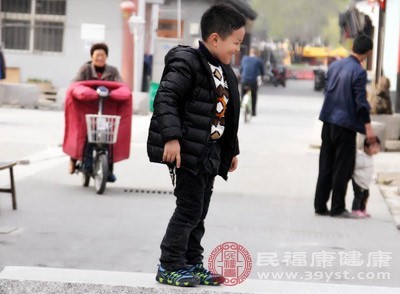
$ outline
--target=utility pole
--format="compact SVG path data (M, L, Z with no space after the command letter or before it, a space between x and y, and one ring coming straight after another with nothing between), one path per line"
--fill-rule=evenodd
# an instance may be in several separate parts
M383 52L383 47L385 35L385 31L386 11L386 0L377 0L379 3L379 20L378 31L377 58L375 76L375 84L377 84L378 83L380 79L382 74Z

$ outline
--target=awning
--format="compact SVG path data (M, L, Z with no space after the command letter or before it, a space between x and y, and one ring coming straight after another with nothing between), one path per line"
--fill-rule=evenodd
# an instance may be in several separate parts
M325 47L317 47L305 46L303 49L302 57L318 58L321 58L328 57L328 49Z
M329 51L328 56L331 57L347 57L349 55L349 51L347 50L343 47L339 47Z

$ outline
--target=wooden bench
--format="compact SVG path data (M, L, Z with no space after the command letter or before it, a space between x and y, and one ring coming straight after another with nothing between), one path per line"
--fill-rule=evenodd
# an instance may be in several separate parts
M17 163L18 162L0 162L0 170L2 170L9 169L10 175L10 181L11 187L9 188L0 188L0 192L9 193L11 193L12 197L12 204L13 210L16 210L17 208L16 197L15 185L14 181L13 168Z

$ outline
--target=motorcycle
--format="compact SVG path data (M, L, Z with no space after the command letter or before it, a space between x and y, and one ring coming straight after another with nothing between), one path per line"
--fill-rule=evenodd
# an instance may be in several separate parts
M273 83L276 87L279 85L283 85L281 86L286 87L287 75L287 71L285 66L283 65L277 65L272 68L272 71L271 69L274 79Z
M287 72L286 67L282 65L275 65L271 66L270 64L267 64L266 69L266 73L264 77L263 78L263 83L268 85L269 84L273 84L276 88L279 84L286 88Z

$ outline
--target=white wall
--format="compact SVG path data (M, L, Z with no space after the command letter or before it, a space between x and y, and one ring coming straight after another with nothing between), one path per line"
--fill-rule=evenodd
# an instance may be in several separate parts
M400 26L400 0L387 0L386 15L385 33L384 54L383 66L384 74L390 79L391 83L391 91L396 91L397 85L398 60L399 56L399 48Z
M212 5L214 1L206 0L199 1L187 0L181 0L181 18L184 22L182 41L180 43L183 45L193 46L196 40L201 37L200 34L196 35L190 35L190 23L196 23L200 24L201 17L204 12ZM164 5L160 6L160 19L178 19L177 8L177 0L171 0L168 5Z
M155 40L153 64L153 73L152 80L159 83L164 67L164 58L165 56L171 48L179 44L197 47L197 40L201 37L200 32L194 35L190 34L190 23L196 23L200 24L201 17L205 10L212 5L212 1L204 1L182 0L181 3L181 18L184 23L182 39L164 38L156 38ZM177 0L172 0L165 4L160 6L159 19L178 19L177 8Z
M35 54L24 52L14 52L5 50L5 54L6 62L8 67L19 67L21 72L21 81L25 83L28 78L48 79L57 87L67 87L76 74L79 68L82 64L90 59L89 49L85 48L85 43L81 38L81 23L101 24L105 24L105 41L109 47L109 57L107 63L121 69L122 37L122 19L120 7L121 0L67 0L67 11L64 35L64 49L62 53L56 54L53 53Z

